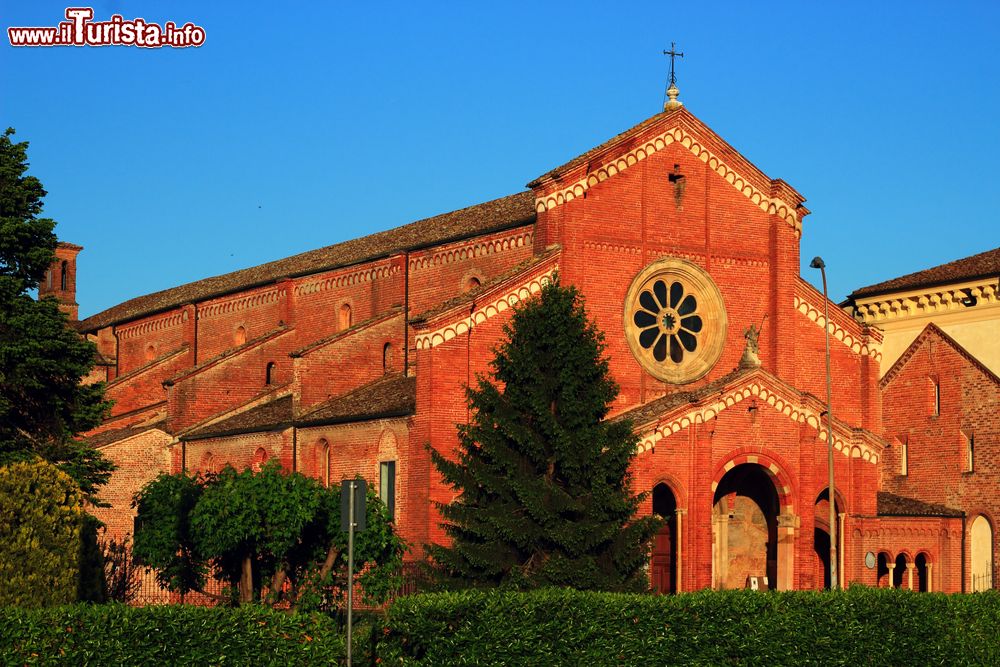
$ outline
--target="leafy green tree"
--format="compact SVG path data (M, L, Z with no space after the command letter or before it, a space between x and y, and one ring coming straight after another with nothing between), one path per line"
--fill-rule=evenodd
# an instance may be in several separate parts
M8 128L0 138L0 462L31 458L36 455L59 466L79 484L87 501L96 502L97 488L106 482L114 466L97 452L74 439L77 434L99 425L109 406L103 399L103 384L81 385L80 380L93 368L95 346L67 326L67 319L55 299L34 299L30 292L38 287L54 257L56 242L53 219L40 217L45 190L37 178L27 175L27 142L14 143L13 130Z
M135 495L132 505L137 511L137 528L133 537L133 555L138 562L155 568L158 583L167 589L184 594L204 588L207 570L206 560L197 549L190 525L190 516L204 490L203 482L199 478L182 473L171 475L162 473Z
M644 590L648 586L645 573L650 541L660 524L658 518L633 519L642 497L632 495L629 468L638 441L629 422L604 420L619 390L609 374L602 333L589 321L578 291L552 283L515 310L492 360L492 378L479 376L476 388L466 390L472 418L469 424L458 426L460 443L455 461L431 449L432 460L447 482L461 492L454 503L439 506L452 545L430 547L432 560L452 583L483 586L497 585L524 588L559 586L599 590Z
M30 607L68 604L77 600L80 574L81 531L85 521L77 484L69 476L51 464L36 458L32 461L16 461L0 468L0 606L15 606Z
M239 591L240 604L260 599L264 589L268 589L267 603L287 603L297 609L336 604L346 575L346 535L340 529L339 487L324 488L317 480L298 473L286 473L273 461L258 471L250 469L238 472L229 466L216 475L193 477L183 474L158 476L138 493L133 504L138 510L138 528L134 537L133 552L138 560L156 569L159 583L176 592L203 591L207 571ZM360 583L370 600L381 600L397 589L405 544L393 531L386 509L374 494L368 496L367 530L356 535L355 558Z

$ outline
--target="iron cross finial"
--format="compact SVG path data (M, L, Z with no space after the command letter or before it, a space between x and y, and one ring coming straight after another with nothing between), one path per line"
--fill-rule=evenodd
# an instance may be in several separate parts
M671 42L671 50L663 50L663 54L670 56L670 67L668 87L676 83L675 68L675 58L678 57L684 58L684 53L676 51L676 46L675 42Z
M664 97L664 111L672 111L684 105L677 99L679 92L676 86L675 57L684 57L684 53L676 51L676 44L671 41L671 50L663 50L663 54L670 56L670 66L668 86L667 86Z

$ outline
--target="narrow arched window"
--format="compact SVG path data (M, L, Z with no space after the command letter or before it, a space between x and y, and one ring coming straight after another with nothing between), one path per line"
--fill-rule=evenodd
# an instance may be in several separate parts
M339 329L342 330L349 328L352 324L352 310L350 305L345 303L341 307L339 313Z
M974 435L971 431L967 432L962 431L961 437L963 448L962 456L963 460L964 472L975 472L975 446Z
M393 351L391 343L385 342L383 349L383 371L387 373L393 371Z
M64 291L68 290L68 262L64 260L61 264L61 284L60 289Z
M320 473L325 487L330 487L330 447L328 442L324 439L320 440L321 450L320 463L321 467Z
M246 343L247 339L247 335L245 327L241 325L236 330L234 334L234 346L240 346Z
M46 274L46 282L48 290L52 290L53 286L53 272L50 268Z
M265 384L270 385L274 384L275 380L275 372L276 366L275 362L268 362L266 366L265 375Z
M262 446L255 451L251 461L251 469L255 472L259 472L270 457L268 453Z
M940 399L940 385L938 379L930 376L928 379L928 410L930 416L940 416Z
M154 360L156 355L155 354L155 347L151 344L145 349L145 361L150 362Z

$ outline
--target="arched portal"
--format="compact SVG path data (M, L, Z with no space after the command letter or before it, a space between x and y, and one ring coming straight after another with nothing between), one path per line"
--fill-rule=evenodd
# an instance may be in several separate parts
M654 538L651 565L651 583L654 591L658 593L673 593L677 591L676 573L677 551L677 522L676 515L677 505L675 497L668 484L660 483L654 487L652 495L653 505L653 513L663 518L664 524Z
M824 589L829 589L831 585L830 563L829 490L825 488L817 497L814 507L814 551L817 561L817 581L822 580ZM836 500L834 507L836 518L842 511L839 494L835 494ZM843 572L840 577L842 583Z
M971 579L971 592L990 590L993 586L993 545L992 528L988 519L982 515L978 515L973 521L971 527L971 546L970 553L971 567L970 571Z
M777 588L778 530L779 498L772 479L761 465L749 463L735 466L723 477L716 490L713 501L713 582L715 587L729 589L745 587L749 577L757 577L760 587L765 588L759 578L767 576L767 588Z

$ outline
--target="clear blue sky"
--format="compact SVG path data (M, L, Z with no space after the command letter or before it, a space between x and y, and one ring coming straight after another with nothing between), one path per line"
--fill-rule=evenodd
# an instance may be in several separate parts
M31 170L47 187L46 213L57 220L59 237L86 247L80 259L78 299L83 317L135 296L322 246L519 191L529 180L659 111L667 64L660 52L674 40L687 55L677 68L682 101L770 177L782 177L806 196L809 209L802 241L803 274L818 282L806 263L817 253L827 260L831 297L843 298L851 289L1000 246L998 169L1000 89L995 72L1000 2L862 2L712 3L661 1L641 3L305 2L94 2L96 20L118 13L159 23L189 21L206 28L206 45L196 49L81 48L21 49L0 45L0 123L30 142ZM54 26L62 19L66 3L4 1L2 25Z

